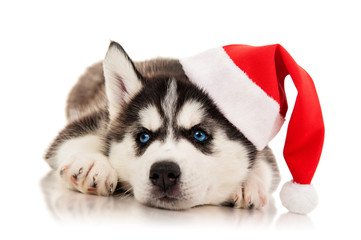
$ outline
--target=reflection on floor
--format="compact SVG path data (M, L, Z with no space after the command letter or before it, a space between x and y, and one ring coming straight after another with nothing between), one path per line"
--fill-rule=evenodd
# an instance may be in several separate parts
M50 171L41 181L41 185L47 206L53 217L61 221L71 221L102 222L106 221L126 223L130 224L134 223L159 224L189 225L206 226L212 225L242 228L268 228L276 226L282 228L290 228L294 225L300 228L312 229L313 225L311 219L307 216L299 215L288 213L277 217L277 221L275 221L277 214L273 199L270 202L263 210L252 210L234 209L229 207L213 206L202 206L182 211L171 211L148 207L136 202L132 196L117 196L105 197L83 194L65 189L58 181L54 173Z

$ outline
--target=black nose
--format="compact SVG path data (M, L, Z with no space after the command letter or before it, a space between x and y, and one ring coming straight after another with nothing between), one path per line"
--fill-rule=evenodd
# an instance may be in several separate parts
M179 166L175 163L173 162L164 161L160 162L156 162L151 166L149 178L153 185L158 186L165 192L166 191L177 183L181 172Z

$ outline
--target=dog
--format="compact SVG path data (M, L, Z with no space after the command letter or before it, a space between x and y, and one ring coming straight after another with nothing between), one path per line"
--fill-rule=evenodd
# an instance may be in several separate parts
M203 205L228 205L238 208L261 208L266 205L271 193L276 189L280 181L279 171L272 150L268 146L260 151L233 125L226 118L207 93L189 81L178 59L158 58L135 63L117 42L111 42L103 62L99 62L88 68L84 75L80 77L68 96L66 111L68 123L46 150L45 159L57 173L61 181L69 188L86 194L111 195L120 187L124 192L133 194L136 200L148 206L173 210L181 210Z

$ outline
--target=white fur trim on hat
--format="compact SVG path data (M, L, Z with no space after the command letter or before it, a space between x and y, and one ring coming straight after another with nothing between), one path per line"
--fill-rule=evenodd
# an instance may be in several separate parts
M292 181L285 183L282 188L280 192L280 196L283 206L285 207L291 212L299 214L306 214L310 212L315 209L318 203L318 196L316 190L313 185L309 184L298 184Z
M237 66L227 54L223 48L214 48L194 56L180 60L184 70L190 81L206 91L211 97L228 120L234 125L255 145L258 150L262 150L277 133L284 122L284 118L279 114L280 108L278 103L273 99L263 90L244 72Z

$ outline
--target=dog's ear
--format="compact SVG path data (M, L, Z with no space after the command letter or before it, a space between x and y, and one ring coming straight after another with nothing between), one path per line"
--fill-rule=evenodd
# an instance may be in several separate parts
M105 80L105 88L106 94L108 101L108 108L109 112L110 120L114 120L117 116L122 110L138 92L142 89L143 85L143 81L142 77L135 67L134 64L122 47L116 42L111 42L103 63L103 68Z

